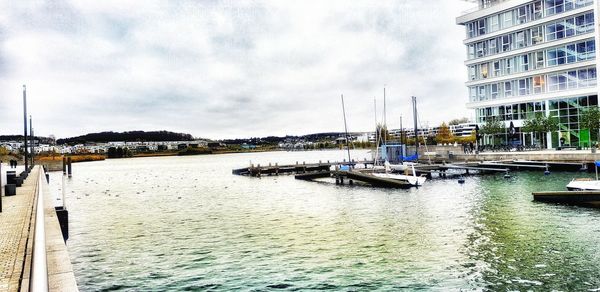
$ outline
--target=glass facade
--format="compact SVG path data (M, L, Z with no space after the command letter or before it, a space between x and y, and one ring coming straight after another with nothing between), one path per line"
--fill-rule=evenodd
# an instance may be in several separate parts
M596 94L592 96L586 96L563 99L549 101L549 113L551 117L557 117L559 120L559 131L551 134L553 135L552 141L552 147L558 147L561 139L563 142L561 146L570 146L589 147L590 137L595 141L598 139L596 133L591 133L586 129L581 129L579 125L579 120L583 111L590 106L598 106L598 99Z
M577 89L593 87L597 85L596 67L586 67L577 69L548 74L503 81L501 82L469 87L469 98L471 102L483 101L507 98L518 96L525 96L550 92L556 92Z
M592 133L587 129L579 128L581 116L588 107L599 107L596 62L589 62L596 60L595 22L593 0L530 0L525 4L464 23L468 38L479 37L479 40L467 43L467 63L469 99L475 106L482 101L486 106L476 108L476 122L481 125L491 118L507 123L514 121L517 128L518 143L530 145L539 143L546 134L522 133L520 127L524 121L540 114L557 118L559 123L559 130L548 134L549 139L548 148L565 146L588 147L599 138L597 133ZM516 138L507 134L504 138L498 137L501 143L514 143ZM559 16L567 11L573 11L570 16ZM511 31L501 31L514 26ZM494 36L484 36L497 31ZM528 26L520 25L535 21ZM576 36L581 36L574 40L569 39ZM491 57L480 61L478 58ZM555 15L552 19L543 19ZM577 11L572 10L586 7Z
M547 49L494 60L489 62L468 66L469 78L472 81L504 76L517 73L521 73L565 64L570 64L583 61L594 60L596 56L595 51L595 42L592 38L588 40L559 46Z
M467 37L472 38L495 32L503 29L541 19L545 17L591 5L593 0L540 0L517 7L513 9L496 14L470 22L466 24L467 30Z
M546 24L529 28L473 43L467 45L467 51L469 60L491 56L502 53L533 46L543 43L567 38L578 35L581 35L594 32L594 22L593 11L573 17L566 18Z
M557 148L562 141L561 146L590 147L591 141L597 141L597 133L590 133L589 130L580 128L579 123L582 113L587 107L598 106L598 96L595 95L577 97L560 99L548 101L548 112L546 109L546 101L523 103L482 108L477 109L476 114L476 122L480 124L491 118L505 121L522 120L532 118L538 113L546 114L547 111L551 117L555 117L559 119L559 131L552 133L552 147Z

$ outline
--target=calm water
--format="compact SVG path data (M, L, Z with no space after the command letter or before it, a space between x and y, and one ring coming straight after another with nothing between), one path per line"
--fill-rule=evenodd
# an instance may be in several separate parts
M318 289L351 290L554 290L600 291L600 210L532 202L531 190L561 190L574 174L556 173L546 177L541 173L520 173L508 180L499 175L468 177L464 186L453 180L432 180L422 188L407 190L378 189L299 181L290 176L254 178L232 176L231 169L254 163L336 160L344 157L344 152L291 152L180 157L126 159L74 164L74 178L67 181L67 202L70 213L70 239L67 244L81 291L112 290L295 290ZM52 173L51 187L59 194L61 173ZM367 152L353 152L354 158L368 157Z

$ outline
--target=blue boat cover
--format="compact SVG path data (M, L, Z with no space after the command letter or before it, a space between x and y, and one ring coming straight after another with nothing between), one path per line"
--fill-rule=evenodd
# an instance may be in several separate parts
M418 160L418 154L415 154L415 155L404 157L402 157L402 160L405 161L414 161Z
M348 165L341 165L340 168L341 171L350 171L350 166Z
M600 167L600 161L595 161L595 166Z

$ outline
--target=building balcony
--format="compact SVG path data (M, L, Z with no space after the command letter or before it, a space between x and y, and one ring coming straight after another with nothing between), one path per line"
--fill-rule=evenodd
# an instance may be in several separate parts
M529 102L536 102L548 100L565 98L589 95L598 95L598 86L593 86L591 87L581 88L570 90L548 92L541 94L528 95L518 96L514 96L506 98L499 98L491 100L476 101L470 102L466 104L467 108L472 109L491 107L502 105L506 105Z

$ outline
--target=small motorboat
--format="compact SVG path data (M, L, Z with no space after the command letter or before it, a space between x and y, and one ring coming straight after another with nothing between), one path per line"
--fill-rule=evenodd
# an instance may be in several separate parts
M414 186L422 186L425 182L427 178L424 176L417 176L415 171L414 164L409 165L412 169L412 175L407 174L409 167L405 168L405 174L390 173L391 166L386 160L385 164L385 168L386 172L384 173L378 173L374 172L373 175L378 177L390 179L406 181Z
M575 178L568 184L567 184L566 188L571 191L586 190L600 190L600 180L594 180L590 178Z
M598 166L600 166L600 161L595 161L596 179L596 180L591 179L593 178L576 178L571 181L566 187L569 191L600 191L600 181L598 178Z

